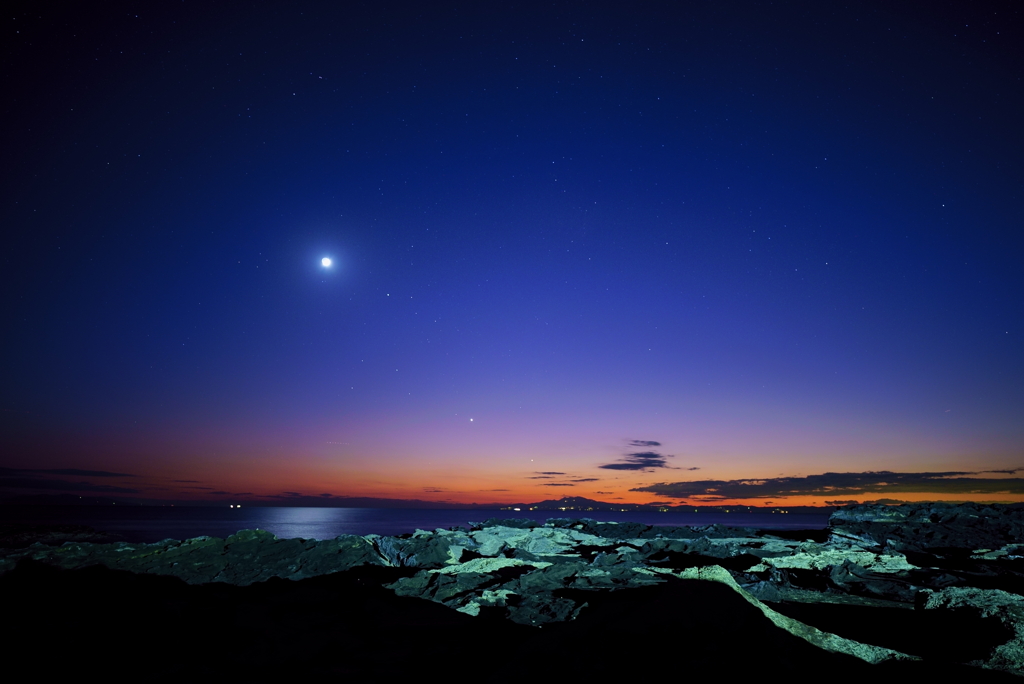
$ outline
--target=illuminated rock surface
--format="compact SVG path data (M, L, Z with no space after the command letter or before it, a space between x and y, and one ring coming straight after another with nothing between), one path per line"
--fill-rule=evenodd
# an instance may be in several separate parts
M1009 507L928 505L894 507L852 506L834 514L828 531L783 532L718 526L673 528L558 518L541 525L528 520L490 520L467 529L421 531L397 537L347 536L321 541L277 538L268 532L246 530L223 540L209 537L149 544L66 542L59 546L41 544L0 551L0 588L8 598L44 575L49 583L120 578L121 586L157 586L192 598L200 593L230 592L236 604L273 591L295 592L306 586L352 585L406 611L408 596L453 608L447 620L472 620L456 630L498 630L507 638L531 641L554 630L573 641L583 638L595 623L608 622L608 627L650 630L658 610L676 613L656 616L662 629L700 639L699 625L710 617L692 614L701 597L713 596L719 609L742 617L743 630L730 638L760 638L774 629L786 650L763 657L785 659L810 647L824 658L855 658L871 677L969 665L974 676L1024 673L1024 563L1019 554L1023 513ZM649 605L647 617L623 613L629 604ZM356 622L380 620L363 615ZM20 543L32 541L22 532Z

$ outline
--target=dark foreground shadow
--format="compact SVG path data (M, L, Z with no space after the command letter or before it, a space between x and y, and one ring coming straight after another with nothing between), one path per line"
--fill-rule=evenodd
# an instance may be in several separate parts
M1019 681L1013 676L944 663L891 663L874 667L850 657L823 652L779 629L725 586L695 581L673 581L660 586L609 592L576 592L588 605L575 621L536 628L512 624L493 608L474 618L421 599L399 597L380 585L411 573L396 569L367 567L301 581L275 580L247 587L213 584L194 587L174 578L134 574L97 567L65 572L32 562L24 562L0 579L0 603L7 634L0 664L5 672L32 671L38 678L99 676L109 681L285 681L315 677L352 683L410 678L454 682L515 682L643 680L649 681L706 678L768 682L797 678L836 682L908 682L930 677L966 681Z

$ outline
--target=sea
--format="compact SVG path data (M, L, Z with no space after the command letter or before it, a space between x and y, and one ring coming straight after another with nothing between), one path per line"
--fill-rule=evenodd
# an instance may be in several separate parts
M491 519L526 518L541 522L551 518L587 518L604 522L633 522L661 526L700 526L712 524L768 529L819 530L827 527L829 512L814 513L726 512L722 511L692 512L528 511L473 509L399 509L304 507L243 507L103 506L14 506L0 506L0 524L84 525L134 543L210 536L223 538L245 529L267 530L280 538L329 539L348 534L360 535L375 534L391 536L441 528L465 527Z

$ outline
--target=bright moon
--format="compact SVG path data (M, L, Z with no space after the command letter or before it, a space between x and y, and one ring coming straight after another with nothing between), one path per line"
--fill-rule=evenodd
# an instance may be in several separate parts
M325 258L322 258L321 263L323 267L330 267L332 263L331 259L327 257L323 257Z

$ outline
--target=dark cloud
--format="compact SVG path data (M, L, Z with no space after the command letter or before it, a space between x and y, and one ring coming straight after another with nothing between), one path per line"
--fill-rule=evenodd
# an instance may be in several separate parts
M572 487L576 485L569 483L545 483L540 486L555 487Z
M59 469L39 470L31 471L34 472L61 475L84 477L136 477L136 475L130 474L105 471L87 470L69 468L65 469Z
M70 468L58 469L30 469L0 468L0 477L21 475L30 477L52 475L59 475L81 477L135 477L137 475L97 470L87 470Z
M7 477L0 475L0 489L35 490L72 492L95 492L115 494L139 494L140 490L131 488L108 485L98 485L87 482L73 482L57 479L30 477Z
M666 458L671 458L671 455L663 455L657 452L651 451L645 451L625 454L621 462L601 465L597 467L604 469L624 471L646 471L656 468L670 468L667 464Z
M700 467L690 467L688 468L683 468L684 470L691 471L695 471L700 469Z
M647 440L631 440L627 443L631 446L638 447L658 447L662 446L660 442Z
M616 493L614 492L609 492L601 491L597 491L596 494L606 495L610 495Z
M569 480L574 483L590 482L601 481L597 478L577 478Z
M910 503L913 503L910 501L898 499L882 498L884 499L867 500L863 502L860 502L856 500L829 500L825 501L825 505L836 506L842 506L852 504L857 504L861 503L868 504L891 505Z
M524 479L554 479L553 476L547 475L542 475L538 476L528 476Z
M479 491L500 492L504 492L511 491L508 489L488 489L486 490L479 490Z
M185 487L184 489L206 490L210 490L214 489L212 487L193 485L194 486Z
M887 498L883 498L881 499L870 500L863 502L868 504L891 505L913 503L913 502L908 500Z
M429 493L442 493L448 490L436 487L435 487L423 487L423 491Z
M214 491L210 493L213 495L229 495L230 493L226 491Z
M333 495L329 493L321 493L319 496L323 498L331 498Z
M179 483L196 484L200 482L201 481L193 480L172 480L172 482Z
M844 497L877 494L925 493L938 495L995 494L999 493L1018 494L1024 493L1024 478L988 478L966 477L979 473L954 471L945 472L905 473L882 471L854 473L827 473L802 477L784 477L761 479L692 481L688 482L660 483L636 488L630 491L649 492L678 499L695 498L709 499L764 498L816 495L826 497Z
M537 474L542 475L565 475L567 474L563 472L551 471L535 471Z

